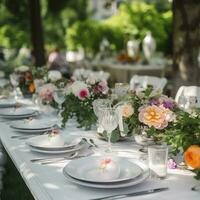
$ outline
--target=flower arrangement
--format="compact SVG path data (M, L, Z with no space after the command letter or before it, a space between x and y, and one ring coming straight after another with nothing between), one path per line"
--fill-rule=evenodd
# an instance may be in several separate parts
M96 123L96 117L94 113L92 103L95 99L100 98L106 98L109 90L108 86L106 81L95 82L87 81L88 82L82 81L76 81L69 83L66 88L66 97L64 102L62 106L63 110L62 112L63 122L63 127L69 118L76 117L78 124L79 122L79 127L83 127L87 129L90 129L92 125Z
M200 109L195 108L190 112L180 109L176 103L173 99L163 95L159 94L153 96L148 94L152 94L151 88L147 88L142 94L130 93L123 99L121 104L124 105L124 109L122 113L124 130L124 134L125 136L131 133L136 134L144 134L144 131L147 137L152 138L156 141L163 141L170 145L173 153L176 154L179 152L184 153L185 151L184 157L186 162L194 171L200 180Z
M28 95L32 95L35 91L35 89L32 73L29 67L27 66L20 66L15 69L15 73L19 76L19 87L24 96Z
M56 86L51 83L47 83L49 84L44 84L39 90L39 97L42 103L43 104L47 104L45 105L52 104L54 100L53 95L54 90L55 92Z

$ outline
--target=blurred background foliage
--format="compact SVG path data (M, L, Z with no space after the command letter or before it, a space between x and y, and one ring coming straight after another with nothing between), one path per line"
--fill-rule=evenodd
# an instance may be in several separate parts
M132 38L143 39L147 31L151 31L157 42L157 49L167 54L171 54L171 50L172 20L172 14L170 4L167 0L142 0L138 1L134 0L125 1L120 4L118 12L114 15L106 19L95 21L97 20L92 19L92 13L88 8L89 0L59 0L59 2L54 0L41 0L41 9L45 43L45 47L47 52L56 47L61 49L76 50L83 47L87 53L96 54L99 50L99 46L103 38L107 38L111 45L112 50L118 52L125 48L126 41ZM0 0L0 45L7 48L16 48L18 49L24 46L31 48L30 39L29 10L28 1L26 0L15 1L11 0Z

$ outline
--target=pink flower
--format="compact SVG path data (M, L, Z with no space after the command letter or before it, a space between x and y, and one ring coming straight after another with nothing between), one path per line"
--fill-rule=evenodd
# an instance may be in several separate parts
M78 98L81 100L83 100L89 97L89 90L87 88L83 88L79 90L81 91L78 92Z
M109 88L106 81L102 81L100 82L94 87L93 92L96 94L100 93L107 94L109 90Z
M42 101L42 102L47 103L51 103L49 102L53 101L53 93L56 88L53 84L46 84L44 85L43 85L39 91L39 96Z

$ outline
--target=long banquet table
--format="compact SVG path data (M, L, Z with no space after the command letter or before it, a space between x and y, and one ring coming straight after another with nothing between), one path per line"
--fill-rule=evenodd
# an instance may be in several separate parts
M128 198L137 200L142 199L153 200L157 199L162 200L176 199L185 200L199 200L200 196L199 192L191 191L191 187L199 183L199 182L194 179L191 173L183 170L170 170L166 180L148 180L141 184L127 188L121 189L99 189L89 188L73 184L67 181L62 173L62 168L70 161L59 162L55 164L43 165L31 163L30 159L46 156L35 152L30 151L24 140L14 139L10 136L20 134L13 131L9 126L9 122L0 122L1 131L0 138L5 149L20 173L22 177L35 199L40 200L88 200L94 198L108 196L106 195L118 194L160 187L169 187L168 191L142 196ZM138 153L138 146L132 141L127 142L121 142L114 145L114 150L122 150L120 155L129 157L135 159L142 155ZM84 131L80 129L77 129L74 123L70 121L64 131L63 129L64 134L70 134L93 138L94 138L95 142L100 147L106 144L98 139L97 138L94 131ZM95 152L99 153L98 149L94 149Z

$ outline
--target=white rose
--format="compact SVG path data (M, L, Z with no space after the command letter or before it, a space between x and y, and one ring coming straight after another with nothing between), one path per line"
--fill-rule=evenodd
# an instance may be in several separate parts
M48 79L53 82L55 82L61 79L62 77L62 75L60 71L54 70L52 70L48 72Z
M72 92L75 96L78 96L79 95L79 91L82 89L87 89L88 87L86 86L88 85L83 82L79 81L75 81L71 86Z

